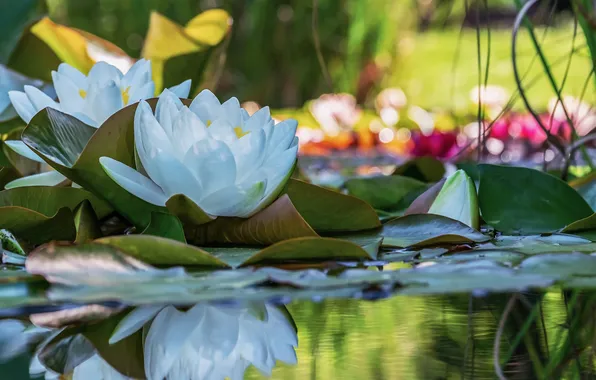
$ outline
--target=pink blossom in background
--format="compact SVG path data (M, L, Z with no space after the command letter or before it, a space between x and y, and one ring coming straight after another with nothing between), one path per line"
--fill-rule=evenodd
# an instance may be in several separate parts
M432 156L438 158L449 158L458 153L459 149L457 145L457 132L442 132L434 130L430 135L425 135L418 131L412 131L412 140L413 142L411 151L409 153L413 156Z

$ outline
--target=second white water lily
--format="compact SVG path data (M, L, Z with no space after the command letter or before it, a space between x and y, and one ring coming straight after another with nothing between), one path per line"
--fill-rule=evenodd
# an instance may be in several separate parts
M134 123L135 147L146 175L108 157L102 157L100 161L107 174L124 189L152 204L164 206L170 197L179 194L185 195L210 216L249 217L271 203L277 196L290 176L297 158L298 140L295 136L297 121L290 119L275 125L267 106L250 116L241 108L237 98L232 98L222 104L208 89L200 93L189 107L184 106L177 96L167 90L159 97L155 114L147 102L141 101L136 111Z

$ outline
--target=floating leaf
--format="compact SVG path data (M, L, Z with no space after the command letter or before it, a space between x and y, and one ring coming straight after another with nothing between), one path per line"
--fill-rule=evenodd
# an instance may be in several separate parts
M27 256L26 268L29 273L41 275L53 283L96 286L107 286L115 284L126 285L132 282L145 281L163 277L172 278L186 275L181 268L173 268L165 270L156 269L129 256L125 255L118 249L111 245L96 243L90 243L78 245L69 245L53 242L39 247Z
M518 268L521 273L527 273L548 275L558 278L564 278L572 276L595 276L596 272L596 257L576 252L567 254L543 254L530 257L523 261Z
M198 205L183 194L178 194L169 198L166 203L166 207L171 213L179 218L184 224L197 226L214 220L214 218L203 211Z
M75 188L41 187L23 187L0 192L0 227L4 228L33 244L39 244L53 239L62 240L73 240L76 234L73 222L73 211L79 203L88 199L99 216L104 217L111 212L109 205L98 199L90 193L84 190Z
M377 215L372 207L365 202L352 196L346 195L298 180L290 178L285 191L300 214L308 223L312 228L319 232L324 232L357 231L376 228L380 226L380 222Z
M287 195L283 195L265 209L247 219L227 217L220 217L209 223L198 226L186 226L186 236L188 241L197 245L206 245L215 243L232 244L263 245L270 245L284 240L301 237L317 237L317 234L298 212Z
M365 178L353 178L346 181L345 186L350 194L367 202L375 209L388 210L396 209L405 196L414 190L417 190L426 188L426 184L415 179L408 177L395 175L393 176L380 176Z
M102 234L97 216L96 215L91 204L88 200L84 200L81 204L78 205L74 212L74 220L76 231L76 236L75 243L79 244L89 242L102 236Z
M568 225L561 230L561 232L566 233L572 233L585 231L592 230L596 230L596 213L587 217L576 221Z
M437 215L425 214L416 214L394 219L384 224L380 235L384 237L383 246L398 247L423 246L442 244L476 243L490 240L488 237L458 221Z
M148 203L131 194L118 185L105 173L99 162L100 157L107 156L130 166L134 166L133 131L133 119L137 104L124 108L113 115L97 130L84 124L77 119L59 111L47 108L39 112L31 121L22 136L24 142L44 158L48 164L68 178L106 200L122 215L142 230L150 223L152 211L165 211L165 209ZM157 100L153 99L149 103L155 106Z
M558 230L576 221L590 216L593 212L588 204L577 192L564 182L557 178L545 173L532 169L517 167L510 167L484 164L479 166L480 176L480 182L478 194L481 213L487 224L504 233L511 234L531 234Z
M434 157L420 157L408 161L396 168L393 174L409 177L426 182L436 182L442 179L445 173L445 168L443 163Z
M345 240L331 238L311 237L304 237L286 240L272 245L264 249L243 262L242 265L248 265L263 262L286 262L290 260L302 260L357 259L376 259L376 253L373 257L365 250L356 244Z
M177 265L219 267L228 267L226 263L214 257L207 252L196 247L173 240L156 236L142 235L123 235L106 237L95 241L96 243L107 244L116 247L123 252L130 256L152 265Z
M179 219L175 216L170 214L158 212L152 212L151 217L151 221L149 225L142 233L144 235L149 235L162 237L178 241L182 243L187 243L184 234L183 226Z

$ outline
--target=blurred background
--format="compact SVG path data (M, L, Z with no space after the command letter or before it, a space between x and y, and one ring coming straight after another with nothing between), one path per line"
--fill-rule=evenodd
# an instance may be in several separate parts
M47 0L47 9L51 19L57 23L84 30L112 42L134 58L141 56L152 12L156 11L182 26L199 13L212 8L224 8L233 18L231 33L225 41L225 65L218 66L217 80L209 85L221 99L236 95L250 112L268 104L278 119L292 117L298 120L302 156L328 157L356 151L359 155L401 158L428 155L443 159L476 159L546 165L557 157L546 143L546 135L519 95L520 87L534 112L553 134L566 141L589 134L596 125L596 80L594 76L594 55L596 51L596 18L584 12L591 0L552 0L539 2L527 11L531 24L518 28L516 55L512 55L514 22L524 3L519 0L86 0ZM514 57L520 79L516 82L513 70ZM381 170L377 164L358 174Z

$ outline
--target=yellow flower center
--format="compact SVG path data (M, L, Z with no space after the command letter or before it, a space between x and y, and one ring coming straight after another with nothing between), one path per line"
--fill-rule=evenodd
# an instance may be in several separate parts
M129 101L129 94L130 86L123 90L121 90L123 103L125 105L127 105Z
M237 138L241 139L240 138L248 134L250 132L244 132L241 127L236 127L235 126L234 131L237 137Z
M211 120L207 120L207 122L206 126L209 127L212 123L212 121Z
M81 97L81 98L85 99L85 98L87 94L85 90L81 89L79 89L79 94Z

